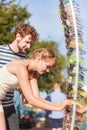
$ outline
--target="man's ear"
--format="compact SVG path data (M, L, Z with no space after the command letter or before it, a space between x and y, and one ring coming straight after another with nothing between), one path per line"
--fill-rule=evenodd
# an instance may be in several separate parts
M23 39L22 38L22 35L21 37L20 33L17 33L16 35L16 39L19 40Z

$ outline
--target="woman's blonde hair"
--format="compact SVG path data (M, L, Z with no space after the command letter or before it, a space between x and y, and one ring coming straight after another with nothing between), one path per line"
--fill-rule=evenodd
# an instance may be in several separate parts
M51 58L55 58L56 59L55 53L49 48L41 48L37 49L31 53L30 57L28 58L33 59L35 59L39 56L43 59Z

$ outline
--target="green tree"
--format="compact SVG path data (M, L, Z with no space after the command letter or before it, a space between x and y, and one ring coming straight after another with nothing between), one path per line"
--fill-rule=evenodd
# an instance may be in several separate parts
M48 47L52 49L55 53L57 57L57 61L56 65L50 72L50 73L43 74L43 75L39 77L39 85L40 89L45 89L47 91L52 91L52 85L56 82L62 82L62 86L64 87L62 87L65 92L66 85L64 79L64 77L63 72L66 66L66 60L64 56L60 54L59 50L58 49L58 44L56 42L52 41L39 41L35 43L34 46L30 47L32 48L26 53L31 54L29 53L38 48L44 47Z
M6 44L12 42L14 37L14 30L16 26L19 22L24 22L26 21L29 22L27 21L30 17L31 15L28 11L27 13L27 8L26 6L22 7L20 6L20 2L22 1L16 0L8 0L10 1L6 0L1 0L0 5L0 44Z
M1 0L0 5L0 42L1 40L0 44L8 44L12 42L14 38L14 30L16 26L19 22L27 22L29 25L29 21L28 21L31 15L28 11L27 13L27 6L21 7L21 3L20 5L21 0ZM66 65L66 61L64 56L60 54L59 50L58 49L58 44L53 41L39 41L35 43L33 47L26 53L28 54L32 51L38 48L44 47L48 47L52 49L56 54L57 58L57 63L56 65L49 74L45 74L39 77L39 85L40 89L44 89L48 91L49 91L53 90L51 89L52 87L51 86L56 82L63 82L63 90L66 86L63 80L64 79L64 75L63 77L62 73Z

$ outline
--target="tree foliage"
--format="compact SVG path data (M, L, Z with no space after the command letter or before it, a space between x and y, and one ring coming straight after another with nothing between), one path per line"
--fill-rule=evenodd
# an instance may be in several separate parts
M22 1L16 0L8 0L10 1L6 0L1 0L0 5L0 42L1 40L0 44L4 44L12 42L14 37L14 30L16 26L19 22L24 22L29 19L31 15L27 10L26 6L22 7L21 7L19 3Z
M8 44L12 42L14 38L14 30L18 23L23 22L25 23L26 21L29 25L29 21L28 21L31 15L28 11L27 13L27 7L25 6L21 7L20 4L21 0L1 0L0 5L0 42L1 40L0 44ZM63 77L62 73L66 65L66 61L63 55L61 55L58 49L58 44L53 41L39 41L37 42L33 45L32 46L27 53L28 54L32 51L38 48L44 47L48 47L52 49L56 54L57 58L57 63L55 67L51 70L49 74L48 73L43 75L39 77L39 85L40 89L46 89L47 91L51 91L52 89L51 85L52 86L55 82L63 82L63 89L64 89L66 85L63 80L64 79L64 75Z

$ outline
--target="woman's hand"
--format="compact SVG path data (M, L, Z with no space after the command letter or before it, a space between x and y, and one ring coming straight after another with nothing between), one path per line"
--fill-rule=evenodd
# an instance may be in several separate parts
M81 114L87 112L87 106L85 106L85 107L81 109L81 108L76 110L77 112Z
M67 99L63 100L63 102L62 102L64 106L64 107L69 106L70 106L74 103L70 100Z
M22 103L24 104L28 104L29 103L26 99L22 93Z
M81 92L83 93L79 94L85 98L87 98L87 92Z
M78 109L75 111L81 114L83 113L83 109Z

